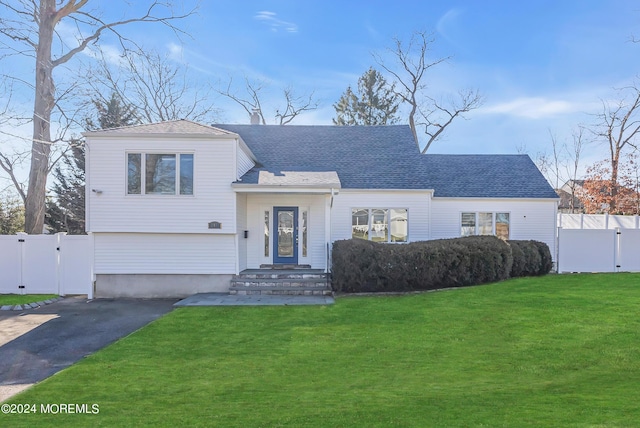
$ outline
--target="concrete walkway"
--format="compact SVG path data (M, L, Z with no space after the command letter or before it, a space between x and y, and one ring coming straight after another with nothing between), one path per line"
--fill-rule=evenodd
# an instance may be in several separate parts
M174 304L174 306L271 306L304 305L329 305L335 303L334 297L328 296L315 296L293 295L232 295L224 293L202 293L193 295Z

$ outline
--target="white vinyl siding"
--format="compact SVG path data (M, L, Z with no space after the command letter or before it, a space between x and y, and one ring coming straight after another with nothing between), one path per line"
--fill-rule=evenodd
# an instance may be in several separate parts
M234 274L236 259L235 235L188 234L157 234L115 233L95 233L95 274Z
M247 244L248 238L245 238L244 234L245 230L248 230L247 225L247 194L237 193L237 230L238 248L239 272L247 268L247 258L246 254L247 250Z
M325 206L328 195L307 195L257 194L248 194L247 199L247 209L249 237L247 241L247 268L257 268L262 264L272 264L273 246L272 236L269 237L269 256L265 257L265 211L269 211L270 231L273 227L273 206L299 207L298 217L299 232L302 232L302 217L305 210L308 216L307 245L307 256L303 257L303 237L300 233L298 244L298 264L310 264L312 268L323 269L326 263L325 212Z
M117 139L89 139L87 170L88 174L89 223L91 232L138 232L161 233L236 233L236 195L231 188L231 184L236 178L235 140L211 140L192 138L159 138ZM193 153L193 195L127 195L127 153ZM222 223L222 229L208 229L208 223L215 221Z
M432 239L454 238L461 236L461 223L462 213L509 213L509 239L516 240L536 240L547 243L555 260L556 201L550 200L539 200L493 199L433 198L432 203L431 217L432 223Z
M241 177L254 166L254 163L248 154L241 148L243 147L238 147L237 152L237 178Z
M429 211L431 192L393 191L352 191L342 189L339 194L334 196L331 224L331 237L332 241L352 238L352 210L360 208L372 208L389 209L398 208L407 210L408 236L409 241L429 240Z

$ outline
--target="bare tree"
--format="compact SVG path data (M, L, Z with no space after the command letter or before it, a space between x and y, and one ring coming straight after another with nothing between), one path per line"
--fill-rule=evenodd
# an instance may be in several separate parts
M415 31L407 44L397 37L393 39L393 47L387 50L393 59L393 64L389 64L380 54L374 54L374 58L381 67L395 78L398 84L397 93L405 104L409 106L408 121L416 142L420 150L417 127L421 125L424 126L427 141L422 153L426 152L433 142L440 138L444 130L458 117L464 117L464 114L479 107L483 101L482 97L477 90L460 91L458 100L445 104L437 101L433 98L425 95L423 91L427 88L426 73L429 69L450 59L452 57L445 57L429 60L427 56L435 40L434 36L423 31ZM417 115L424 119L418 123Z
M424 120L418 123L424 126L425 132L428 138L422 153L426 153L433 142L437 140L448 126L458 117L464 117L464 114L479 107L483 102L483 98L477 90L469 89L468 90L460 91L458 100L451 100L446 106L430 97L426 97L430 102L424 110L421 107L420 112Z
M109 32L117 37L123 46L130 41L117 31L120 26L136 22L150 22L163 24L175 32L181 32L172 24L174 20L189 16L193 11L182 14L175 14L170 5L159 0L151 1L145 13L139 16L106 23L97 11L86 8L88 0L0 0L0 37L5 41L2 46L6 48L7 55L22 55L35 59L35 74L33 120L33 130L29 182L25 202L25 232L36 234L42 233L44 221L47 176L51 169L50 157L53 141L51 137L51 115L57 104L54 76L54 70L71 60L75 55L83 51L91 44L96 43L104 33ZM72 46L67 45L57 31L63 20L76 30L76 43ZM54 40L59 50L58 54L53 54Z
M581 155L587 143L585 140L584 129L581 125L572 132L572 147L566 147L566 151L568 155L568 159L565 165L568 185L570 190L569 195L570 195L569 208L571 213L575 213L577 208L576 203L579 199L579 195L577 194L579 187L577 181Z
M635 84L619 90L622 96L617 102L602 101L602 112L596 115L597 123L590 129L597 141L605 142L609 152L609 169L610 175L608 179L611 184L611 204L608 212L616 212L616 203L619 186L618 180L619 176L619 167L622 155L627 146L637 149L636 137L640 131L640 88Z
M138 122L147 123L183 119L187 119L198 122L213 122L219 112L211 101L210 92L190 79L188 66L172 60L169 56L160 54L156 50L141 49L124 51L118 64L111 62L101 52L98 66L87 74L87 84L91 89L87 95L88 103L92 103L97 100L105 106L114 93L126 105L131 107L136 111Z
M319 104L314 98L314 91L307 95L301 95L299 96L295 95L291 87L287 87L283 89L283 94L285 101L283 110L276 109L275 117L279 125L285 125L289 123L293 120L300 114L306 111L314 110L318 108Z
M560 145L555 134L550 129L548 130L551 142L551 154L545 157L545 162L548 164L546 169L549 175L550 181L554 189L559 189L562 178L562 171L566 165L566 161L563 153L566 151L566 143Z
M252 80L245 76L244 79L244 86L239 90L234 87L233 78L230 78L224 89L216 89L216 92L230 99L242 107L250 117L254 114L258 114L261 124L266 125L267 121L265 117L264 106L265 93L269 88L268 83L262 80ZM320 103L314 99L314 91L307 95L296 95L291 87L286 87L281 91L284 98L284 108L277 108L273 109L274 113L275 123L279 125L285 125L291 122L299 115L306 111L316 110Z

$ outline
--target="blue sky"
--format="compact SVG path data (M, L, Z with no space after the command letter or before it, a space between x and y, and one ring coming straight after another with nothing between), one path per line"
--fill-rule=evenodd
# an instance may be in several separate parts
M436 40L431 53L433 58L452 56L450 61L433 69L429 76L429 94L442 98L466 88L478 88L485 98L484 106L450 127L444 139L432 145L432 153L514 153L520 146L534 154L548 147L550 130L561 140L571 137L571 127L594 120L589 114L601 110L601 100L616 98L615 88L629 85L640 72L640 45L629 41L635 35L640 39L640 5L635 1L558 0L521 2L489 0L481 1L321 1L273 1L203 2L198 15L188 21L193 40L183 39L182 59L198 70L201 77L213 82L231 75L264 78L275 88L290 85L300 93L314 90L322 108L295 120L299 124L330 124L334 113L333 104L348 85L355 85L359 76L375 63L371 52L383 53L395 36L407 41L414 29L433 32ZM244 113L222 99L224 121L247 122ZM600 148L590 148L592 156L602 157ZM156 41L167 45L176 41L168 37Z
M273 111L279 102L277 90L290 85L298 94L313 92L320 103L320 109L300 116L293 124L330 124L334 113L333 105L348 85L355 86L359 76L375 63L372 52L383 54L395 36L407 41L414 29L433 32L436 41L430 54L433 59L451 55L451 60L432 69L428 77L429 95L444 98L466 88L477 88L485 98L484 105L450 127L443 138L432 145L431 153L513 153L523 147L532 155L550 148L550 131L562 142L570 139L572 127L593 122L593 115L602 109L602 100L617 99L616 89L631 84L640 72L640 44L629 41L634 35L640 39L640 4L634 0L534 0L526 2L508 0L352 1L281 0L277 1L206 1L201 2L199 13L179 23L192 36L180 38L160 25L137 25L126 28L126 35L148 47L171 53L175 59L189 65L192 77L205 85L220 85L231 77L240 81L244 76L267 81L273 91L265 94L267 118L273 118ZM248 123L247 114L224 97L215 97L221 112L220 122ZM602 146L592 145L584 155L584 164L607 156ZM105 12L105 18L134 14L114 8ZM102 44L107 47L109 39L104 37ZM145 2L134 2L137 8Z

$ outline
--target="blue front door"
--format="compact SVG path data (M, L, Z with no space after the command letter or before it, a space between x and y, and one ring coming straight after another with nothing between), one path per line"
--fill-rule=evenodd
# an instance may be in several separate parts
M275 232L273 242L273 264L298 264L298 207L274 207L274 230Z

